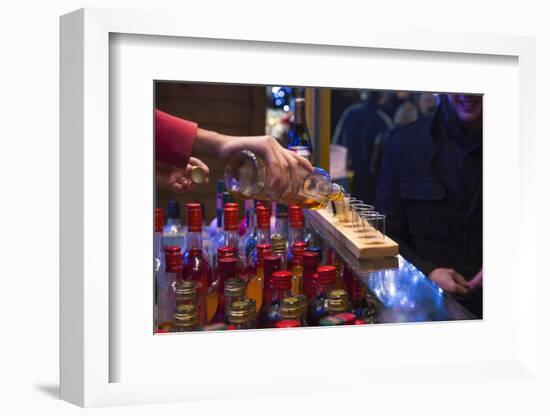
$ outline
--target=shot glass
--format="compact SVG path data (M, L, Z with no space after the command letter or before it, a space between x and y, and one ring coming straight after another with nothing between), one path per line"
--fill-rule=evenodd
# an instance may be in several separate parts
M355 231L357 232L361 232L361 221L360 214L364 212L371 212L374 208L373 206L366 204L362 203L357 203L353 205L352 206L352 225Z
M383 242L385 239L385 226L386 216L382 214L372 212L363 212L360 216L361 220L362 234L363 237L372 242Z

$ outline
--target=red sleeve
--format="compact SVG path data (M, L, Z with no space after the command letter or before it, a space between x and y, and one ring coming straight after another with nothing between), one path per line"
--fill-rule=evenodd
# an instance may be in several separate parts
M189 121L170 115L159 110L155 110L155 159L159 161L179 167L185 167L191 155L191 151L195 140L198 127L196 123Z

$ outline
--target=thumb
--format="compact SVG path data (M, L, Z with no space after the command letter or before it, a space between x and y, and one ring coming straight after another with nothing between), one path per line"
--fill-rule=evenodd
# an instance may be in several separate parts
M463 286L469 287L468 286L468 281L460 274L455 271L452 275L454 281Z

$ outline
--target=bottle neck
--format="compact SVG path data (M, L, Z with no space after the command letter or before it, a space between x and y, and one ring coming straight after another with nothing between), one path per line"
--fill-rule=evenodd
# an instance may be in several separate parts
M224 246L233 247L238 247L239 238L238 233L238 231L230 230L225 230L224 233Z
M277 301L281 301L285 298L291 296L291 292L289 289L285 289L273 288L272 290L271 297L271 301L273 302Z
M258 228L257 231L257 244L271 243L270 238L270 232L269 228L264 229Z
M193 232L189 232L187 233L186 246L187 250L194 249L201 249L201 251L203 247L202 240L202 230L200 231Z
M181 222L179 218L176 217L172 218L168 217L166 223L166 225L171 226L181 226Z
M155 232L154 235L154 247L155 257L159 259L162 259L163 254L162 237L163 237L162 232Z
M334 289L334 283L328 285L319 283L317 288L316 295L318 296L327 297L329 292Z
M289 244L291 245L295 242L299 242L303 241L303 227L297 227L295 228L291 227L289 231Z

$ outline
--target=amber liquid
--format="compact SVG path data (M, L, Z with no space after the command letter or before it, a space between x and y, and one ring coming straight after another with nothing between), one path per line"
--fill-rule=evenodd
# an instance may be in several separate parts
M262 305L263 287L263 268L258 268L258 270L255 277L254 277L248 282L246 290L246 298L252 299L256 301L256 313L258 313Z
M292 272L291 291L292 295L297 295L302 293L302 278L303 268L301 264L298 264L293 266Z
M207 322L211 322L217 310L218 304L218 295L217 291L213 290L207 294L206 302L207 318Z

